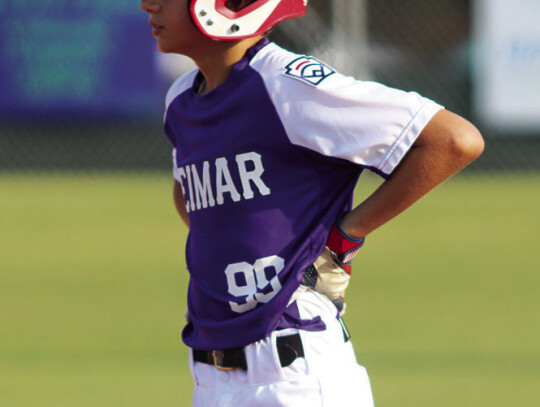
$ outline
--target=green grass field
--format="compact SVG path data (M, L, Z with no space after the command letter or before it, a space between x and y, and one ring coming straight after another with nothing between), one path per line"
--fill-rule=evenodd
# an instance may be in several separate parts
M187 275L182 254L186 231L175 214L171 199L171 180L166 174L89 176L43 174L39 176L0 174L0 407L190 406L191 388L186 349L181 343ZM369 369L377 407L477 407L538 406L540 398L540 317L539 230L540 175L466 175L449 181L397 219L373 234L355 261L355 276L348 293L347 319L359 361ZM361 197L377 185L369 176L358 193Z

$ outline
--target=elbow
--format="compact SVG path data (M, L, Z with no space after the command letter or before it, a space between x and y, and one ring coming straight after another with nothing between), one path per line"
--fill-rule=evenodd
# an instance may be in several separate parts
M418 147L429 155L440 169L444 168L447 173L454 173L460 170L469 164L481 155L484 150L484 140L478 129L471 123L467 120L455 114L445 110L442 110L429 122L415 143L415 147Z
M450 138L450 148L451 154L459 161L466 165L477 159L482 153L484 151L485 145L484 139L478 129L470 123L467 123L467 125L455 132Z
M484 140L478 129L471 123L467 120L457 115L446 110L441 110L427 125L420 135L415 144L418 147L423 147L427 148L436 156L438 161L442 163L445 162L449 165L457 168L466 166L480 156L484 150Z

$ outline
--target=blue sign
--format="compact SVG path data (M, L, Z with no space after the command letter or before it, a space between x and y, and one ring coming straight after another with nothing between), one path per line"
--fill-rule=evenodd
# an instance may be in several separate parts
M154 112L163 107L164 84L158 73L155 58L155 42L148 24L148 16L139 9L137 0L0 0L0 115L5 117L16 114L56 115L69 114L120 116Z

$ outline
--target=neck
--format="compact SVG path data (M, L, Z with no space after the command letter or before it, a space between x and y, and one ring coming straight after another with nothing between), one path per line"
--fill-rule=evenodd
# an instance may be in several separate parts
M234 64L243 58L247 50L259 41L262 37L260 36L244 40L231 42L219 41L212 42L210 49L206 50L199 55L192 57L204 77L205 81L205 85L202 94L207 93L216 88L225 82Z

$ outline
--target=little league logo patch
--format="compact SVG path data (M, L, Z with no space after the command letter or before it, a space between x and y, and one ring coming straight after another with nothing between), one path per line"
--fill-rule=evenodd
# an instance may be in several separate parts
M317 86L328 77L335 73L334 70L322 62L312 57L307 57L303 56L293 61L285 67L284 75L300 80L313 86Z

